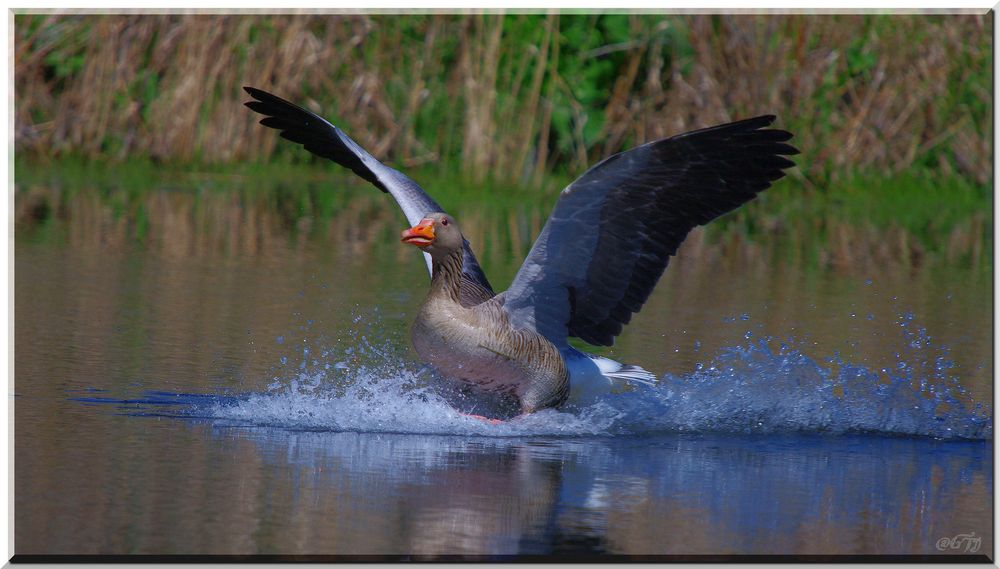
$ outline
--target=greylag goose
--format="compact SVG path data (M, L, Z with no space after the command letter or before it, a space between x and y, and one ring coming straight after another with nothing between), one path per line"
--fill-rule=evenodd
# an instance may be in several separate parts
M688 232L746 203L781 177L794 163L784 157L799 153L787 141L793 136L787 131L767 128L776 117L767 115L710 127L651 142L611 156L596 164L562 191L551 214L507 291L496 295L456 221L408 176L379 162L342 131L314 113L257 88L243 88L254 100L244 104L264 116L260 124L279 130L282 137L303 145L306 150L346 167L394 198L412 227L402 232L402 241L423 250L431 278L430 291L412 328L412 342L419 356L445 376L467 383L482 391L513 398L522 414L561 405L571 396L592 394L620 382L653 383L657 377L643 369L574 349L567 340L572 336L594 345L609 346L644 303Z

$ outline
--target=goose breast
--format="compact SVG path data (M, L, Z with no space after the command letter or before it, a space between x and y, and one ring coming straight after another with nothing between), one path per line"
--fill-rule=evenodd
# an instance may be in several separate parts
M429 299L414 322L412 333L413 345L419 356L446 376L459 380L485 392L516 396L521 402L522 410L527 412L561 403L568 393L569 377L566 365L558 349L541 335L531 330L512 328L504 312L496 302L487 302L467 309L458 303Z

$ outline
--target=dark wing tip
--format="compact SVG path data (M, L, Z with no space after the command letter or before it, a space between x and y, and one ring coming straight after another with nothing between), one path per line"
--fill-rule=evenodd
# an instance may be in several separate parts
M795 167L796 165L794 162L786 158L781 155L775 155L769 165L781 170Z
M800 154L800 150L794 146L784 143L772 143L768 146L774 154L789 156Z
M318 117L315 113L282 98L268 92L253 87L245 86L242 88L251 96L256 100L243 103L248 107L258 113L272 115L292 113Z
M277 98L269 93L265 91L249 86L243 86L243 90L252 97L258 101L266 102L268 99L272 99Z
M255 100L251 101L244 102L244 105L255 112L266 115L270 114L270 108L267 104L259 100Z
M734 122L723 126L730 127L751 127L734 136L748 140L753 140L757 142L765 142L769 154L779 156L791 156L800 154L800 150L786 142L795 136L790 132L782 129L766 129L777 119L776 115L770 114ZM788 160L782 159L786 165L779 167L782 169L794 167L794 163Z
M244 86L243 88L245 92L256 99L260 101L282 101L284 100L270 93L254 87L248 86Z
M676 140L698 138L705 140L751 135L755 135L762 132L771 133L776 131L770 129L762 130L771 125L777 119L776 115L768 114L694 130L683 133L663 140ZM655 144L661 141L655 141L647 144Z
M740 130L740 131L761 129L770 126L777 119L776 115L768 114L735 121L714 127L709 128L719 128L727 130Z

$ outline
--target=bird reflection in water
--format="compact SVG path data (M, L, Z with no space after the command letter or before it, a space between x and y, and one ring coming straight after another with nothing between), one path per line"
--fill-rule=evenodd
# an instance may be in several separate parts
M261 472L292 469L284 478L263 481L262 495L294 495L299 499L272 500L267 516L296 518L294 525L310 532L296 540L298 551L320 554L500 557L521 554L622 553L655 555L787 553L935 553L936 539L974 530L980 535L991 536L990 511L983 498L993 490L987 466L992 450L991 441L955 442L884 437L800 435L758 437L730 435L669 435L622 439L500 439L426 435L295 432L278 429L215 429L213 433L234 433L252 440L263 462ZM864 527L863 535L850 529Z

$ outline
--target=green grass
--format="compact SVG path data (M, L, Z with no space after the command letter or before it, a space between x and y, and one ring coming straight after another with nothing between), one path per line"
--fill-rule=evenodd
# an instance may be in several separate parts
M22 155L128 162L137 156L210 164L251 159L295 163L302 151L293 144L273 144L274 132L255 126L240 86L248 82L315 109L380 154L473 174L524 183L582 168L614 151L689 128L765 113L778 114L778 126L794 132L803 170L813 181L842 182L844 172L936 170L986 184L992 178L992 18L988 15L867 14L859 15L688 15L566 12L560 14L318 15L245 15L227 18L174 16L18 14L14 19L17 149ZM303 39L303 52L283 48L293 34ZM187 89L192 73L200 73L204 89ZM105 69L109 53L117 54L113 69ZM494 48L486 49L497 30L502 32ZM219 36L205 34L205 25L218 29Z
M823 218L856 225L869 225L879 230L897 227L917 236L928 237L949 232L958 225L967 222L976 215L992 217L992 199L989 187L977 185L960 176L942 176L930 170L889 175L875 172L853 173L820 189L808 189L799 181L792 179L780 182L747 207L741 221L747 223L757 216L778 216L784 219L804 219Z
M944 176L931 172L910 172L894 175L859 171L819 189L792 175L784 179L748 205L709 224L707 234L712 243L735 239L781 250L794 249L810 263L820 262L820 250L833 254L839 246L876 248L882 239L904 235L906 241L915 243L921 254L964 264L992 265L992 197L988 187L976 185L959 176ZM155 164L148 161L106 164L82 160L63 160L51 164L19 159L15 164L16 200L33 186L56 187L64 197L79 192L95 192L116 217L127 216L139 241L150 223L147 198L154 192L167 190L194 193L197 199L236 192L244 206L277 213L293 233L303 217L318 221L333 219L358 198L380 202L377 190L344 169L321 162L213 165L197 167ZM560 191L570 181L568 176L549 176L534 188L499 181L470 182L459 174L426 167L407 172L445 208L459 216L471 212L492 223L489 233L504 240L495 254L522 254L531 241L522 237L519 245L508 244L509 223L517 224L528 236L527 219L533 215L544 222ZM313 223L311 232L323 231L323 224ZM839 239L843 233L851 237L846 246ZM853 256L864 251L839 251Z

